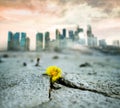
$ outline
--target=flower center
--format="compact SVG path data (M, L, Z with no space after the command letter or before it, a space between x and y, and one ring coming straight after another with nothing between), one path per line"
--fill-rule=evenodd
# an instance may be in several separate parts
M52 71L51 74L51 76L57 76L57 72L56 71Z

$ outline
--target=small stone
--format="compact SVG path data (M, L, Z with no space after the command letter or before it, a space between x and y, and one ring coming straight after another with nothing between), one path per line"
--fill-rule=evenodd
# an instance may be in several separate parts
M4 58L8 58L9 57L8 54L4 54L3 56Z
M27 62L26 64L24 61L23 66L27 66Z
M85 63L80 65L79 67L91 67L90 63L86 63L88 62Z

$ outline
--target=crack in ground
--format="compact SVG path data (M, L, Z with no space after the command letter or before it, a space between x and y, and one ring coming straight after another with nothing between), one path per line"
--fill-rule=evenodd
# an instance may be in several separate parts
M103 95L107 97L115 98L116 99L120 99L120 96L118 95L112 95L105 92L96 90L97 89L92 89L84 87L82 87L78 86L71 82L63 78L59 78L57 82L56 83L60 84L67 87L77 89L84 91L87 91L99 94ZM52 89L58 89L61 87L58 88L57 86L57 88L53 85L51 81L50 80L50 84L49 97L50 101L51 99L51 93Z

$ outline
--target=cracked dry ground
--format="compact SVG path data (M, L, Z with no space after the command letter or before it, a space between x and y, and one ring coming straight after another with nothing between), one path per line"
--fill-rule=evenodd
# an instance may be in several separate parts
M85 69L83 69L81 73L77 74L72 73L68 74L65 75L65 78L70 81L79 86L86 89L87 90L82 90L70 88L64 87L66 86L61 86L61 89L59 90L53 90L51 93L52 100L44 104L42 104L36 107L32 107L35 108L47 108L45 107L54 108L89 108L119 108L120 104L120 72L114 70L114 76L112 73L113 70L109 70L110 75L105 76L106 71L103 69L100 71L99 69L100 74L98 78L96 74L99 74L96 72L95 74L92 70L88 69L88 74L87 72L85 76ZM94 89L95 90L101 93L94 92ZM88 91L87 89L93 90L93 91ZM102 93L104 93L108 96L103 95ZM90 77L92 78L87 78ZM112 74L112 78L111 76Z
M76 60L76 55L74 56L70 56L72 55L67 56L64 54L57 54L60 60L56 60L50 59L56 54L52 54L54 53L48 54L44 53L40 55L42 57L41 66L39 67L35 67L35 61L31 62L30 57L34 60L39 54L34 53L29 55L25 56L26 54L21 55L21 54L15 58L14 57L15 53L12 53L9 58L2 58L3 62L4 63L0 63L0 108L89 108L119 108L120 104L120 73L119 60L115 61L114 57L107 57L112 59L110 60L102 57L98 59L95 55L91 59L91 55L89 56L84 56L79 59L77 58ZM57 64L56 65L62 68L64 75L65 79L70 81L77 85L78 86L86 88L86 90L75 89L66 87L62 85L56 84L61 87L61 89L56 90L52 90L51 95L51 99L49 99L49 89L50 87L49 82L49 78L47 77L43 77L42 74L45 70L45 68L49 65L48 60L50 61L51 60L51 65ZM92 65L88 67L84 67L80 68L79 64L86 62L86 61ZM106 94L109 96L104 96L104 95L96 92L88 91L87 89L95 90ZM25 60L27 62L27 66L23 68L22 64ZM109 60L109 62L106 61ZM75 62L72 61L74 60Z

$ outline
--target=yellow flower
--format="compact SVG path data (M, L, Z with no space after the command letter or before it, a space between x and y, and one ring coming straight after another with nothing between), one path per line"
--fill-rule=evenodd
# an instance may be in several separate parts
M52 82L54 82L60 78L62 77L62 71L59 67L55 66L49 66L46 70L46 72L44 72L52 78Z

